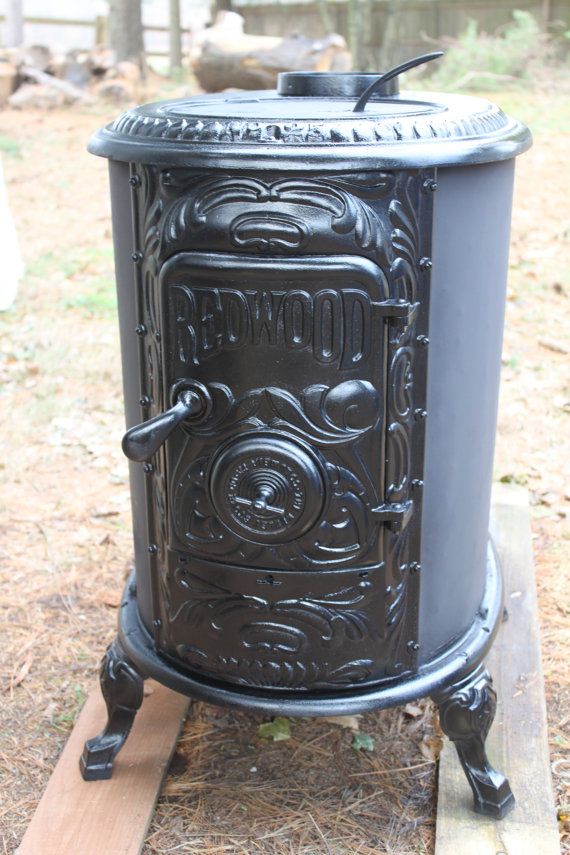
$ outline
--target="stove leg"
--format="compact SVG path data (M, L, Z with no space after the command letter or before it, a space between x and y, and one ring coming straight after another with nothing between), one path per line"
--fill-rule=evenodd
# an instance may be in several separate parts
M434 698L439 707L441 729L454 743L463 768L474 795L474 808L476 812L501 819L511 810L515 803L508 780L490 765L485 750L485 741L496 712L496 694L488 671L481 664L475 671L460 681L447 687Z
M100 734L86 741L80 761L80 767L83 778L87 781L107 779L111 778L114 759L128 737L136 714L142 703L143 697L143 678L128 659L118 638L109 645L101 664L100 681L101 690L106 703L108 716L107 724Z

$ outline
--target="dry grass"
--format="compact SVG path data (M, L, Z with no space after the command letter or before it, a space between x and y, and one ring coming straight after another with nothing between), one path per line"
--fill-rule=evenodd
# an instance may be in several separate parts
M231 853L361 853L365 855L381 852L411 853L431 851L433 828L433 791L435 764L430 757L434 745L432 707L424 703L409 716L402 709L362 717L361 728L375 737L376 752L356 752L351 746L353 735L350 729L322 720L293 720L290 739L279 743L260 739L257 732L260 716L225 711L202 704L194 704L163 793L163 797L144 851L148 855L173 851L183 839L186 852Z
M83 151L88 133L110 117L97 112L3 113L0 135L10 193L29 269L14 311L0 317L0 429L4 444L0 467L1 494L0 601L3 628L0 682L1 853L13 853L87 692L93 688L99 657L114 631L118 599L131 553L127 471L119 449L123 423L117 333L110 296L112 261L106 166ZM291 724L292 739L274 744L257 736L258 717L196 704L187 724L148 837L145 853L334 853L431 853L435 803L434 724L430 705L422 704L419 716L397 710L364 716L359 727L376 738L374 753L354 752L351 731L326 721L298 720ZM496 476L526 484L531 493L553 762L568 756L568 572L570 548L568 529L568 447L570 396L567 355L551 347L569 341L570 283L567 165L568 132L551 125L564 110L564 97L550 94L548 103L531 96L510 108L522 118L535 114L538 131L535 148L519 162ZM559 802L569 802L563 765L553 765Z

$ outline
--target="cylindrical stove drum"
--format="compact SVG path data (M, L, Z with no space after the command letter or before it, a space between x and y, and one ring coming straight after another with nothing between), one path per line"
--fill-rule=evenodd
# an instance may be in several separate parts
M107 778L142 698L142 679L150 675L176 690L208 701L290 715L348 714L388 706L429 694L438 700L443 729L454 740L474 792L476 809L501 817L514 802L507 782L486 760L483 743L494 714L495 694L482 663L501 617L501 569L487 537L515 156L531 145L529 131L483 99L435 93L398 93L394 76L354 103L379 78L375 75L281 74L278 91L209 96L152 104L130 110L92 138L90 151L109 158L127 426L123 447L130 459L136 570L125 592L117 639L104 658L101 680L110 715L105 733L88 742L81 762L84 778Z

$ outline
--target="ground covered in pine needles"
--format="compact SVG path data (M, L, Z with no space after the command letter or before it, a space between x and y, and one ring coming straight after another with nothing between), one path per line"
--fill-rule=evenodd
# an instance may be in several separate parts
M120 594L131 563L130 515L126 463L119 449L123 423L106 164L84 152L87 135L117 111L97 109L0 114L0 144L11 203L28 269L14 308L0 317L1 546L0 610L3 629L0 668L1 853L14 853L87 693L94 689L99 658L114 633ZM262 738L262 718L195 703L174 757L145 846L144 853L272 853L294 855L397 853L433 852L437 754L440 742L431 704L424 703L343 721L297 719L288 723L289 739ZM560 805L568 802L570 721L568 662L569 567L570 563L568 441L570 430L570 252L567 94L497 93L493 99L534 128L536 145L518 164L496 469L496 480L523 484L530 490L554 781ZM564 847L569 847L570 834L561 825Z

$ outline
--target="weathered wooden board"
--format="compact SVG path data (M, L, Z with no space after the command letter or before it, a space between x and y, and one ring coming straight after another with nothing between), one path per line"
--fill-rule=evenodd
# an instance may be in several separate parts
M552 792L538 620L527 492L520 488L501 485L494 491L491 530L499 553L505 581L505 604L508 614L487 661L498 693L498 711L487 742L490 761L509 778L516 800L516 807L504 820L498 821L476 815L472 810L472 796L452 744L446 740L440 761L435 855L529 855L560 855L560 844Z
M115 761L112 780L84 782L79 771L79 760L84 741L101 730L106 720L105 706L98 687L90 695L78 719L18 850L17 855L129 855L140 854L162 782L190 703L187 699L152 681L145 684L145 691L150 691L136 717L131 734Z

